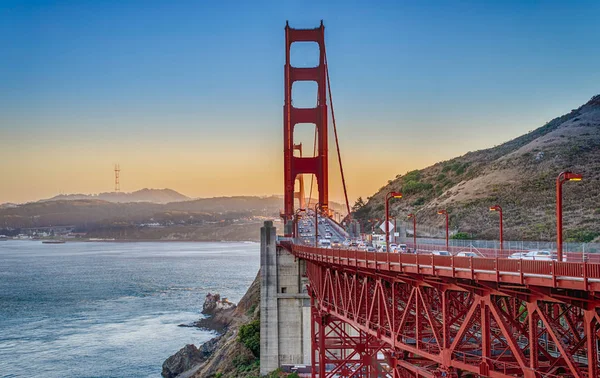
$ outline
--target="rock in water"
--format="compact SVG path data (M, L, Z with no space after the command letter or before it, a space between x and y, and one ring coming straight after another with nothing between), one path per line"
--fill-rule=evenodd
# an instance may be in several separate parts
M197 327L215 331L219 333L224 333L233 320L236 308L236 305L225 298L221 299L220 294L216 293L214 294L208 293L203 304L202 313L207 316L192 324Z
M166 360L162 366L162 376L165 378L175 378L180 374L195 367L205 360L206 355L192 344L188 344Z
M214 294L208 293L205 298L202 313L206 315L214 315L218 311L233 309L236 305L228 301L226 297L221 300L220 294L216 293Z

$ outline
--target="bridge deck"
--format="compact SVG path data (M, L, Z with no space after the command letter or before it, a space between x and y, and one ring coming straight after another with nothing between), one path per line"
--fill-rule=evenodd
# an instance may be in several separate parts
M442 278L468 279L508 284L527 285L598 292L600 292L600 263L584 263L549 261L542 261L496 258L481 258L450 256L441 256L429 254L412 254L369 252L354 250L317 248L303 245L297 245L290 242L281 242L282 246L292 251L297 257L312 261L348 267L375 270L383 273L388 272L429 276L433 279Z

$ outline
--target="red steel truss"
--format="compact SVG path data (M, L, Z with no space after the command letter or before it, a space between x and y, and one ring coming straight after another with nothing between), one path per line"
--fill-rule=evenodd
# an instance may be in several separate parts
M324 33L324 27L322 21L320 27L313 29L295 29L286 24L285 30L286 38L285 87L284 120L284 217L285 221L292 220L294 213L294 187L297 176L301 174L314 174L317 180L319 195L319 202L324 209L328 207L328 160L327 113L326 94L327 90ZM300 123L310 123L315 125L317 133L317 154L313 157L302 157L294 156L294 126ZM315 67L305 68L291 66L290 57L291 44L298 42L316 42L319 46L319 65ZM315 108L297 108L292 105L292 87L294 83L300 81L315 81L318 87L317 104Z
M600 264L546 261L511 260L503 258L482 258L384 253L312 248L283 241L278 244L305 261L311 299L312 377L458 377L598 378L600 373ZM286 221L294 217L294 185L298 174L315 174L319 190L319 204L327 209L328 201L327 129L327 68L324 39L324 27L322 23L318 29L294 29L286 25L285 97L284 112L284 217ZM294 126L300 123L316 124L318 153L313 157L294 156ZM291 67L289 50L295 42L316 42L319 46L319 66L310 68ZM298 81L315 81L318 86L317 107L308 109L295 108L292 103L292 85Z
M507 259L487 259L453 258L450 265L429 255L407 255L324 249L280 243L298 257L305 260L312 306L312 320L313 376L326 377L536 377L599 377L600 311L600 264L536 262L547 264L548 270L543 274L531 267L518 266L515 272L502 263ZM495 260L496 269L480 269L474 261Z

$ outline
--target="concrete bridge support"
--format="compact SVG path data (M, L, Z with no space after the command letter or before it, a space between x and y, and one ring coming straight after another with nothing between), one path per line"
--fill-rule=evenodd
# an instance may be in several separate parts
M276 230L271 221L267 221L261 229L261 317L260 374L266 374L284 365L311 365L311 328L310 299L306 291L307 278L305 277L306 265L305 261L296 259L291 253L277 246Z

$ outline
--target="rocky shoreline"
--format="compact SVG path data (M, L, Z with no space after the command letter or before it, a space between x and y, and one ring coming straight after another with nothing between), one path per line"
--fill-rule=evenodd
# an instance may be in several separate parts
M238 336L240 328L259 319L260 286L259 281L259 274L257 276L247 292L237 305L223 298L218 294L207 293L203 306L202 313L205 317L191 324L180 324L184 327L197 327L217 332L217 336L198 347L191 344L185 346L165 361L162 366L162 377L169 378L230 377L258 376L258 358Z

